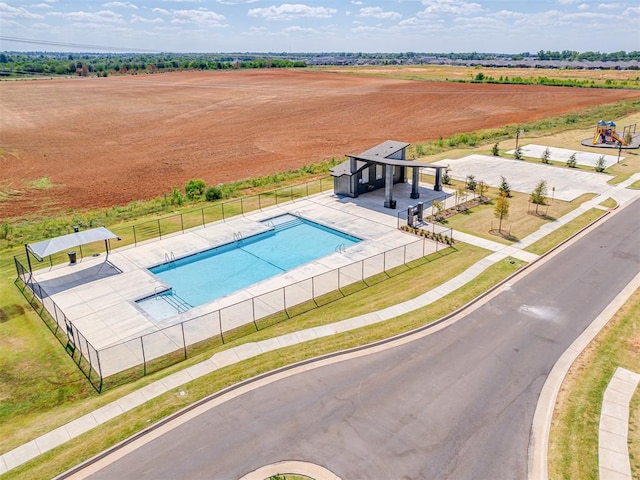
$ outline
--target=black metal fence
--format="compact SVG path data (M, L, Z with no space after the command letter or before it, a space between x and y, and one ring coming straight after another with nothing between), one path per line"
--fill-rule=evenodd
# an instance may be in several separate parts
M148 374L238 337L246 335L313 309L370 286L432 253L434 244L426 238L418 238L412 242L309 278L144 335L107 347L97 349L87 340L36 280L20 258L27 255L14 256L20 288L27 299L92 384L98 391ZM173 233L185 232L190 229L266 207L323 191L322 182L327 178L265 194L226 202L138 224L119 231L112 229L127 243L135 244ZM435 237L435 252L451 246L448 242L439 243ZM49 264L57 263L50 259Z

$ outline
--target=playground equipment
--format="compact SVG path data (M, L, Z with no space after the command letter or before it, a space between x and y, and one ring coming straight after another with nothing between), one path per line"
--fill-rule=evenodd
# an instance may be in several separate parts
M601 120L597 123L592 145L601 144L614 145L616 142L621 145L626 146L628 145L624 139L619 137L616 133L616 124L612 121L606 122L603 120Z

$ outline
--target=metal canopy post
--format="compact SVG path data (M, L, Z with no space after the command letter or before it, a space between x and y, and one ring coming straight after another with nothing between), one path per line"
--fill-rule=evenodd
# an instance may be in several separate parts
M413 167L412 170L412 189L410 197L411 199L415 199L419 198L420 194L419 193L419 174L420 170L419 167Z
M385 198L384 207L389 208L395 208L395 203L393 200L393 165L384 164L385 189Z

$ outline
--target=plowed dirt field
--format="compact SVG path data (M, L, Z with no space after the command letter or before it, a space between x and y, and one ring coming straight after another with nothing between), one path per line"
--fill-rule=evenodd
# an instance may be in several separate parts
M640 97L639 91L473 84L431 83L290 70L257 70L251 71L197 72L115 77L0 82L0 218L64 210L123 205L132 200L155 197L193 178L202 178L210 185L296 168L350 152L356 154L388 139L417 143L456 133L538 119L593 105Z

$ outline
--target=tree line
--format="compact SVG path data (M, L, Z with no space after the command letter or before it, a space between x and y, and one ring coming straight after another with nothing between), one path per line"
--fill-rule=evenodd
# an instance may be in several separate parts
M201 70L250 69L257 68L289 68L306 67L306 63L302 60L268 56L260 57L244 55L184 54L144 54L82 53L32 52L2 52L0 56L0 76L18 77L22 76L43 75L107 76L111 74L123 74L154 73L170 71Z

